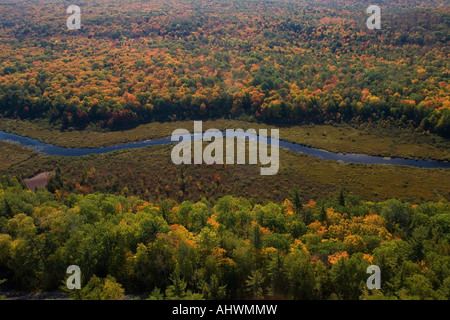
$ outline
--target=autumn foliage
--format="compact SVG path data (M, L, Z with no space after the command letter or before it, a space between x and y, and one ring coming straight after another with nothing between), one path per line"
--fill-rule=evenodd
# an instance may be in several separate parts
M449 136L450 116L448 53L449 29L448 10L441 1L407 1L385 1L382 30L368 30L364 21L368 18L364 1L306 1L253 1L219 0L204 2L153 0L149 1L128 0L114 2L98 0L82 4L82 30L66 30L63 4L39 1L0 6L1 26L0 111L4 116L27 118L43 117L54 123L67 127L83 128L89 125L114 129L132 127L142 123L180 119L229 117L277 123L387 122Z
M124 293L146 295L153 299L240 299L263 298L306 299L369 299L373 298L400 299L449 299L450 270L444 266L448 264L449 217L450 205L445 201L415 205L394 200L377 203L352 200L344 207L334 200L326 201L316 198L314 208L305 206L297 213L293 213L289 199L280 204L270 202L265 204L229 196L212 203L205 200L198 202L186 201L179 203L169 200L151 203L132 196L128 198L100 193L85 195L67 194L56 199L56 195L42 190L34 193L23 188L17 179L3 176L0 186L0 273L7 281L2 285L8 288L32 290L56 290L64 279L67 265L79 265L83 273L83 291L69 294L75 299L123 299ZM366 268L373 263L382 269L382 290L371 294L366 289Z

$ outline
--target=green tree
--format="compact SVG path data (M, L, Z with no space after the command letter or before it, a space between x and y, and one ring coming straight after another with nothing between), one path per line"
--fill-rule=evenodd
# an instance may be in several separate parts
M263 297L263 289L265 280L263 274L258 270L254 270L251 274L246 281L246 289L250 294L251 298L258 299L262 299Z
M433 288L431 281L421 274L416 274L407 278L405 281L405 287L400 290L398 294L400 299L413 300L430 300L435 298L436 293Z
M254 248L260 250L262 247L263 243L262 238L263 238L263 234L259 225L255 224L253 227L250 235L251 239L251 243Z
M288 255L285 260L287 278L288 278L289 287L288 291L293 299L305 300L309 300L314 298L314 290L316 285L315 280L313 267L307 254L299 250L296 250Z
M115 278L109 275L103 279L98 277L94 275L90 279L87 284L80 289L68 290L64 282L62 289L74 300L125 300L124 290L121 285L122 284L117 283Z
M159 288L155 287L152 291L148 299L146 300L164 300L164 295Z
M296 186L290 191L291 201L292 202L294 209L295 213L298 214L301 212L303 206L299 188Z
M174 273L170 276L170 280L172 284L168 286L165 292L166 298L168 300L202 300L203 298L202 294L194 293L190 290L186 290L187 286L186 282L182 279L177 269L176 269Z
M342 187L339 191L338 198L338 204L343 207L345 206L345 195L344 190Z
M204 298L210 300L220 300L225 298L226 296L226 285L222 286L219 284L219 280L216 274L213 274L210 279L209 283L205 281L203 281L200 285L201 290L202 288L202 293Z
M369 264L367 261L362 259L362 253L353 254L349 259L342 258L337 261L333 266L330 271L334 289L337 294L343 299L348 300L358 300L366 286L366 281L368 277L366 271Z

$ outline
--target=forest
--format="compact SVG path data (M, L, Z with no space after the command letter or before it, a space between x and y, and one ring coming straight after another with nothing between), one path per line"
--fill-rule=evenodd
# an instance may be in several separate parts
M200 202L186 201L179 203L168 199L155 203L149 203L134 196L128 197L97 193L85 196L72 194L62 197L44 190L33 193L25 188L23 181L3 175L0 188L0 274L5 277L3 286L31 290L56 290L60 288L73 299L190 299L395 299L450 299L450 257L448 249L450 230L450 203L445 200L414 205L394 199L381 202L366 202L341 190L328 200L302 199L296 187L292 189L289 197L280 203L269 202L265 203L229 196L211 202L204 198ZM66 267L74 264L82 268L82 290L65 290ZM378 265L382 271L382 290L366 290L367 267L372 264Z
M2 116L25 119L42 118L63 129L89 127L113 130L131 128L142 123L191 119L233 118L277 124L330 123L369 123L383 120L396 125L450 137L450 114L448 49L450 15L444 1L418 1L413 5L408 1L382 1L383 23L381 30L369 30L366 26L366 1L275 1L228 0L198 1L145 1L131 0L114 2L98 0L80 3L83 21L81 30L66 30L65 1L38 1L33 5L26 3L0 4L0 38L2 43L0 75L0 112Z
M192 133L192 123L202 120L206 129L279 129L282 140L328 152L375 156L391 160L450 161L450 93L449 72L450 8L446 0L378 0L382 13L381 30L367 29L369 0L81 0L76 3L66 0L0 1L0 133L12 133L64 148L96 148L169 137L175 129L184 128ZM280 148L279 172L273 176L260 176L260 165L175 165L170 157L173 143L76 157L46 155L3 138L0 142L0 300L9 299L11 293L55 293L74 300L279 300L450 300L450 170L443 167L349 163L320 159ZM81 30L67 30L67 6L75 4L81 8ZM67 290L67 267L71 265L81 267L81 290ZM381 267L381 290L368 290L366 283L369 265Z

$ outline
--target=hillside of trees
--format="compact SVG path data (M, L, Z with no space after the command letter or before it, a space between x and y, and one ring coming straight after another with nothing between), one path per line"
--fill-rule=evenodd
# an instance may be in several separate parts
M128 0L115 2L97 0L78 3L82 14L82 30L67 30L67 3L63 1L40 1L21 3L0 3L0 112L3 117L45 118L56 125L81 129L89 125L99 128L122 129L153 121L170 121L176 119L232 118L285 124L388 121L393 124L450 137L449 36L450 11L443 1L382 1L382 30L370 30L366 28L367 1L259 1L245 0L179 1L156 0L148 1Z
M415 205L393 199L377 203L363 201L341 191L328 200L302 200L297 188L292 189L290 197L281 203L260 203L250 200L228 196L211 203L205 199L198 202L186 201L179 204L168 199L152 204L133 196L127 197L98 193L85 196L73 194L62 196L41 190L34 193L24 188L24 182L3 175L0 186L0 271L2 287L34 291L43 290L57 290L65 286L66 270L69 265L79 265L82 273L82 289L66 292L74 299L124 299L126 294L152 299L255 299L450 299L450 257L449 253L450 227L450 204L445 200ZM366 287L367 274L365 269L373 263L382 269L382 290L368 291Z

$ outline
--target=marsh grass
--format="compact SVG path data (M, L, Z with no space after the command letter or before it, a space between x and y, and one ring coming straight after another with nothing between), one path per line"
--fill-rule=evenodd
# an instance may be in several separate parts
M0 170L4 170L13 165L20 163L29 159L37 155L33 150L11 143L8 143L0 141Z
M331 196L342 187L366 200L375 201L393 198L403 199L417 203L430 200L450 199L450 170L442 169L425 169L403 166L348 164L342 164L332 161L322 161L300 154L280 149L280 168L278 174L273 176L260 176L260 165L173 165L170 155L173 144L135 149L122 150L102 155L93 155L73 158L46 156L39 155L9 167L8 172L28 178L42 172L54 170L57 165L61 167L64 186L62 191L86 193L103 192L138 196L151 201L164 198L170 198L178 201L187 200L198 200L202 197L209 199L216 199L228 194L265 201L281 201L288 197L289 191L295 186L299 186L303 199Z
M245 130L249 128L260 129L271 129L278 128L280 132L280 139L334 152L349 153L361 153L369 155L388 157L417 158L432 159L450 161L450 140L434 135L423 134L407 129L376 126L356 127L345 125L277 126L233 120L218 119L203 122L203 129L216 128L220 130L241 128ZM86 147L93 148L143 140L169 137L175 129L184 128L193 133L193 121L184 121L160 123L156 122L139 126L133 129L122 131L99 131L91 128L81 131L74 130L70 131L62 131L49 125L48 122L42 120L30 121L0 118L0 130L10 132L37 139L44 142L64 147L82 148Z
M280 149L280 169L276 176L260 176L260 165L187 165L177 166L172 163L170 155L173 145L155 146L138 149L127 149L105 154L71 158L38 155L31 150L0 141L0 172L29 178L46 171L53 171L58 164L62 169L64 186L62 191L86 193L99 191L119 194L136 195L149 200L171 198L180 201L189 199L198 200L202 197L214 199L230 194L265 201L280 201L287 197L291 188L298 185L304 199L330 196L342 187L366 200L377 201L392 198L397 198L417 202L445 198L450 200L450 170L440 169L424 169L402 166L350 164L342 164L332 161L323 161L286 150ZM312 126L280 127L280 135L282 139L336 152L366 153L372 155L449 159L448 140L433 136L423 136L411 131L376 127L356 129L350 126ZM174 129L183 127L193 132L193 121L165 123L154 123L123 132L100 132L91 130L64 132L52 129L39 122L0 119L0 129L32 137L46 142L68 147L95 147L146 139L153 139L170 136ZM261 124L229 120L215 120L203 122L203 129L214 128L220 129L237 128L271 129L276 127Z

